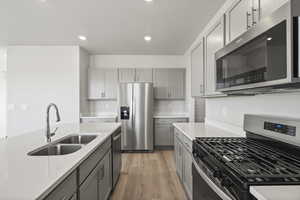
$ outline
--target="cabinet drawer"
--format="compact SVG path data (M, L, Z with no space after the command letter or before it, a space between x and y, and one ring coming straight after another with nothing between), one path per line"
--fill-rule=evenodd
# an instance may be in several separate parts
M96 166L100 160L104 157L105 153L108 151L111 146L111 138L109 137L96 151L92 153L92 155L88 158L80 165L79 170L79 184L82 184L89 174Z
M74 194L75 193L77 188L76 175L76 171L75 171L70 175L59 185L43 200L67 200L71 199Z
M170 124L175 123L188 122L188 119L186 118L157 118L156 120L155 118L155 123L168 123Z

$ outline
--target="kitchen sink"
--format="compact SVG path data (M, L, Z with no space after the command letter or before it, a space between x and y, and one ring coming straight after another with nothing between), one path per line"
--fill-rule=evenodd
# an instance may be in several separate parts
M49 156L64 155L73 153L79 150L83 146L76 144L78 145L71 145L55 144L51 144L33 151L27 154L30 156Z
M59 144L84 144L84 145L89 143L94 140L97 136L95 135L71 135L73 136L69 136L57 142Z

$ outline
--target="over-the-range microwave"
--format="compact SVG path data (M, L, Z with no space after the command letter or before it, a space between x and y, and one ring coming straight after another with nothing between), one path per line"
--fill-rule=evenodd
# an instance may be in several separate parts
M298 87L300 82L300 65L299 61L300 31L300 0L291 0L276 11L270 16L263 19L255 26L227 45L222 49L216 52L215 57L216 63L216 90L221 92L234 94L243 91L263 91L266 89Z

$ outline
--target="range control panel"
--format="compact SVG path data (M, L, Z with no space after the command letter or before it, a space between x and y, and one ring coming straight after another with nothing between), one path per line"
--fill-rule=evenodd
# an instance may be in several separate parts
M294 126L292 126L281 124L269 122L264 122L264 129L267 130L272 131L283 134L292 136L296 136L296 127Z

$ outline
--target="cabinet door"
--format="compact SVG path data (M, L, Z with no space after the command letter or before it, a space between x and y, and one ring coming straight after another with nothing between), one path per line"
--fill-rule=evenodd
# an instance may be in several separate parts
M180 179L182 182L183 174L183 154L182 156L183 147L180 141L178 140L177 139L178 151L178 155L177 168L177 172Z
M124 69L126 68L122 69L120 69L118 70L119 76L119 81L120 83L133 82L135 81L135 69L133 68Z
M168 97L168 76L169 70L167 69L153 69L153 73L154 91L154 97L157 99L167 99Z
M100 69L90 68L89 71L89 89L88 94L90 99L104 98L105 96L105 71L104 69Z
M170 124L160 124L156 123L155 126L155 146L171 146L173 142L172 143L171 130Z
M105 74L105 98L108 99L117 99L117 95L118 81L118 74L117 69L106 69Z
M112 181L111 156L111 150L108 151L108 152L100 163L99 174L99 200L107 200L109 197L112 187Z
M89 199L90 200L98 200L99 196L98 191L98 179L99 171L97 167L91 172L91 173L88 177L83 183L80 187L79 192L79 196L81 200Z
M192 155L187 149L183 147L183 151L182 155L183 159L183 168L182 181L185 188L189 197L189 199L193 199L192 196L193 181L192 178Z
M200 97L204 95L204 41L201 41L199 45L192 51L191 58L191 93L193 97Z
M216 91L216 76L215 57L215 53L219 50L224 46L225 35L224 28L225 16L224 16L216 23L208 33L206 36L205 41L206 52L205 57L206 64L205 69L205 75L206 79L205 83L205 95L208 96L212 96L221 95L221 93L217 92Z
M169 69L168 78L168 98L171 99L184 99L185 97L185 69Z
M259 10L259 14L258 12L254 13L257 15L255 17L259 19L261 19L270 15L279 8L283 5L289 1L287 0L253 0L254 2L254 8Z
M227 22L227 42L231 42L232 41L245 32L251 27L251 1L253 0L235 0L233 4L229 9L226 14Z
M135 73L136 73L135 77L135 81L138 82L153 82L153 74L152 69L148 68L149 69L136 69Z

